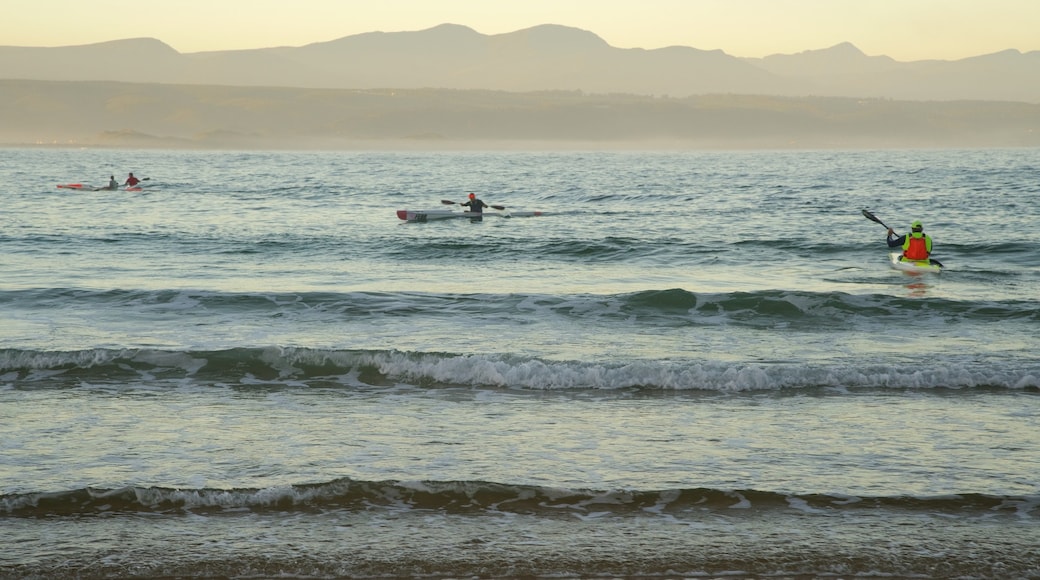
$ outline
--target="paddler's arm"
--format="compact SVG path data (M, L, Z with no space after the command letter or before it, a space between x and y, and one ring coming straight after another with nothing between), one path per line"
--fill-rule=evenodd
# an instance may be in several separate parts
M905 240L905 236L892 237L896 235L893 229L889 228L888 231L886 240L888 247L901 247Z

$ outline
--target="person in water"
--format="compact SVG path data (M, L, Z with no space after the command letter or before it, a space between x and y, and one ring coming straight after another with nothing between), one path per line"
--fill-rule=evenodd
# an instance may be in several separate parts
M469 193L468 197L470 201L463 203L458 204L464 207L469 207L468 211L475 213L482 213L482 209L490 207L481 200L476 197L474 193Z
M903 251L903 260L928 260L932 251L932 238L923 232L923 226L921 222L915 220L911 225L911 230L908 234L901 236L896 236L893 229L889 227L886 241L889 248L901 247Z
M123 185L131 187L135 186L141 181L137 178L136 178L132 172L130 172L128 177L126 181L125 181Z

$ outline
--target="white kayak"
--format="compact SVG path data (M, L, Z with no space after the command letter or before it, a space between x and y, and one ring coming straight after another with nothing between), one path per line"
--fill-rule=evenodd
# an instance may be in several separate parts
M940 273L943 268L942 264L933 259L923 260L904 260L901 253L890 253L891 266L895 269L900 270L905 272L921 274L926 273Z
M540 211L518 211L486 212L482 213L476 212L461 212L448 209L433 209L431 210L397 210L396 214L399 219L411 222L424 222L456 218L506 217L531 217L545 215Z

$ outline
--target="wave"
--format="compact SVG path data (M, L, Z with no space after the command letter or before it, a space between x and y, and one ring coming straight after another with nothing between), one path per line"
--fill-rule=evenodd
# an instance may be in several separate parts
M552 391L587 390L661 392L694 391L739 392L828 389L839 395L859 389L1031 389L1040 387L1040 375L1034 363L990 365L944 361L906 365L894 363L806 364L786 363L739 363L714 360L649 360L616 362L560 361L518 356L283 347L239 348L211 351L139 349L89 349L74 351L0 350L0 388L77 388L136 389L145 384L168 388L307 388L471 388Z
M897 495L876 497L818 494L793 494L774 491L685 488L661 490L592 490L472 481L365 481L343 478L323 483L279 486L259 489L185 489L158 487L82 488L56 492L37 492L0 495L0 514L10 517L72 517L88 515L128 513L164 513L169 514L246 511L255 512L308 512L328 510L434 510L460 514L505 513L550 516L614 515L635 514L662 515L687 512L785 512L811 514L857 511L896 511L975 516L1002 516L1037 519L1040 496L1011 496L971 493L930 496Z
M537 236L496 233L496 243L490 246L482 240L424 235L401 231L374 232L362 238L341 236L327 231L228 232L194 231L146 231L64 233L34 232L16 236L0 234L0 243L13 249L36 252L43 248L60 249L64 247L91 248L106 254L120 250L144 256L169 253L173 247L178 254L214 259L229 255L261 255L270 260L289 257L316 256L345 260L357 255L380 255L394 261L456 263L459 252L478 251L482 254L516 260L518 256L569 264L673 264L679 261L692 267L721 258L742 266L758 262L769 263L797 256L797 260L810 259L828 259L854 266L863 263L865 251L883 265L886 248L882 231L869 245L850 245L837 243L826 237L791 238L759 233L745 233L742 237L731 239L716 235L688 238L642 231L637 235L612 235L585 237L570 231L565 235L547 233ZM936 241L935 257L946 263L951 272L983 269L1011 275L1040 267L1040 243L1032 239L1020 238L1009 240L985 241L975 244ZM404 224L424 227L442 228L444 224ZM598 218L610 218L612 211L598 214ZM542 219L554 219L548 211Z
M94 290L70 288L48 288L0 291L0 305L29 309L93 306L126 310L142 316L175 312L186 316L203 316L214 313L279 317L300 313L335 317L376 318L387 316L443 316L497 314L524 316L540 314L588 319L605 319L670 326L727 324L760 328L777 324L792 325L806 329L912 320L916 326L931 321L946 323L962 321L1004 323L1010 320L1040 322L1040 303L1036 300L953 300L948 298L786 290L768 290L741 292L695 292L678 288L603 295L589 294L561 295L516 293L510 294L465 294L405 292L292 292L246 293L182 290Z

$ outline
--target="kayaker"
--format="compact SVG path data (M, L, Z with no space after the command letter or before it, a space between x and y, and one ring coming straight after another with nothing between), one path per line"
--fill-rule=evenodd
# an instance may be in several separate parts
M461 203L459 205L464 207L468 207L470 212L477 213L482 213L482 209L490 207L481 200L476 197L474 193L468 193L469 202Z
M118 188L119 187L119 183L118 182L114 177L114 175L111 175L107 186L106 189L110 190L114 190Z
M923 232L923 224L919 221L915 220L911 225L911 230L908 234L901 236L896 236L895 232L892 228L888 228L886 241L888 246L892 248L901 247L903 251L903 260L928 260L932 250L932 238Z
M126 181L122 185L131 187L135 186L141 181L137 178L136 178L132 172L130 172L128 177Z

